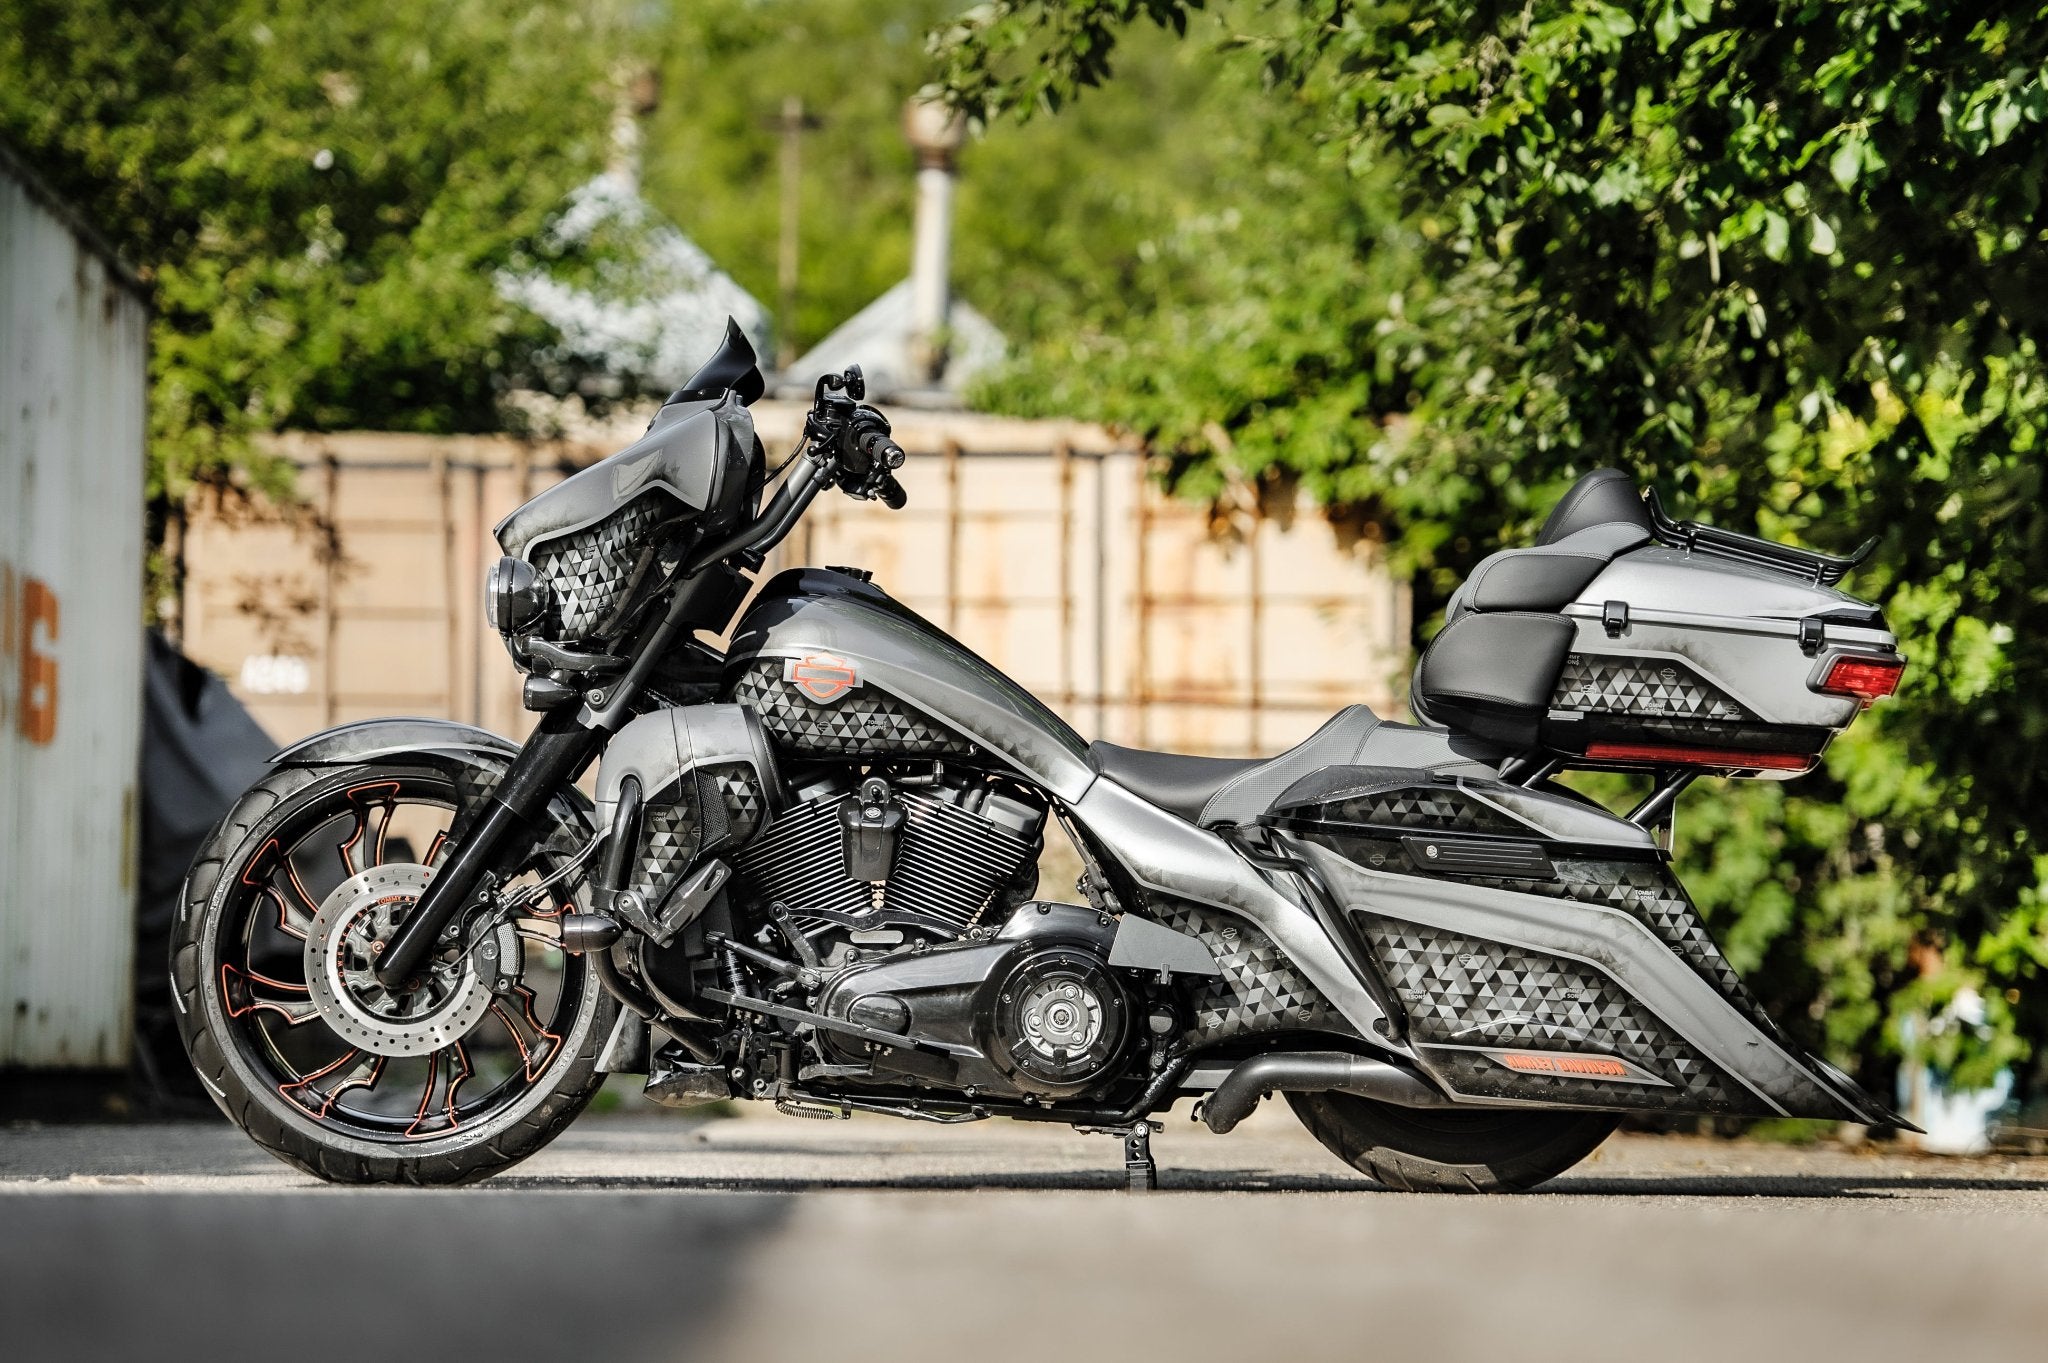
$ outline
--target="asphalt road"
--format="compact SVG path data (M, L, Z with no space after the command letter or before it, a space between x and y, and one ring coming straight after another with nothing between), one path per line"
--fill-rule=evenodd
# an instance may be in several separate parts
M1383 1192L1335 1163L1272 1104L1223 1139L1177 1117L1157 1140L1162 1191L1123 1193L1117 1141L1007 1122L943 1129L872 1118L826 1123L763 1114L705 1123L669 1117L586 1118L544 1155L480 1188L446 1192L333 1189L295 1174L222 1125L75 1126L0 1130L0 1357L15 1363L99 1359L733 1359L1064 1360L1076 1358L1475 1360L1787 1358L2013 1360L2048 1358L2048 1161L1966 1160L1625 1136L1543 1191L1516 1197L1429 1197Z

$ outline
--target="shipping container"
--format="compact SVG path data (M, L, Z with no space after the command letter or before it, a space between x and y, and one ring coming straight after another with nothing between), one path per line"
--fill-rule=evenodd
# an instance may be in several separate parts
M149 308L145 290L81 220L0 147L0 1068L101 1069L125 1066L129 1054L142 681L143 490Z

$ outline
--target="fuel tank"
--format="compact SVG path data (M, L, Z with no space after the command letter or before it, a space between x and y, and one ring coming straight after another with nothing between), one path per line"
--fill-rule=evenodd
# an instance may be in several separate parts
M1094 776L1082 737L1024 688L864 578L839 569L802 568L780 573L763 589L736 629L722 682L722 698L752 707L779 747L798 758L966 757L979 754L1067 800L1078 799Z

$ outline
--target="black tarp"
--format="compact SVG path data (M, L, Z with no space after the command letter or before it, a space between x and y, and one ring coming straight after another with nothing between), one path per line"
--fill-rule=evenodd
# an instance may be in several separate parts
M138 874L136 988L137 1061L145 1082L160 1095L198 1093L175 1028L168 985L169 936L184 875L201 844L238 797L264 773L276 746L220 679L187 658L157 632L147 635L144 725L140 782L141 842Z

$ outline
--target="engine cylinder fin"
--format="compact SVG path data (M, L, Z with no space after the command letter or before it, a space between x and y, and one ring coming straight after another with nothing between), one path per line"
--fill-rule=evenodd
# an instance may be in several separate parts
M902 790L895 795L905 812L905 824L882 896L882 911L915 915L961 932L974 925L995 895L1011 882L1036 850L1035 840L943 797L922 791ZM804 920L805 909L857 917L874 906L873 886L847 876L839 811L852 794L834 793L804 803L780 815L767 831L734 859L746 889L762 900L787 904L807 930L820 920Z

